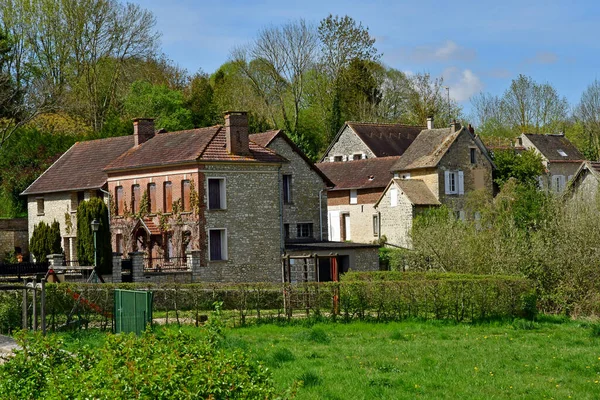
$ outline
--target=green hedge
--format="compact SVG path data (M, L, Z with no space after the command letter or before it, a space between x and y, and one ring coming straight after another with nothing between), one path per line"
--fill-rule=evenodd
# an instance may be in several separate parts
M376 271L374 272L349 272L341 276L342 282L355 281L399 281L422 280L449 280L466 281L479 280L506 281L520 281L527 282L526 278L514 276L500 275L466 274L439 272L413 272L391 271Z

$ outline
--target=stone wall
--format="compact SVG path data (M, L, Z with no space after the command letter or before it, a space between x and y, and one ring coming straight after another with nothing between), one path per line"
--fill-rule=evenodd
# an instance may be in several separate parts
M347 124L338 139L329 151L322 159L323 162L330 162L330 157L341 156L346 156L347 160L351 160L353 155L357 153L365 154L367 158L374 158L375 155L356 134Z
M379 270L379 248L374 246L373 247L343 248L335 248L319 250L298 250L286 251L286 255L293 257L320 256L329 256L333 253L339 256L349 256L349 271L375 271Z
M551 192L555 190L551 185L553 181L552 177L556 175L561 175L565 177L565 188L566 188L570 180L581 166L581 162L568 163L559 163L548 163L547 167L548 173L543 178L543 182L544 189L550 188Z
M406 248L412 248L411 234L413 218L414 217L413 206L409 200L396 185L390 185L378 205L377 210L379 212L381 236L385 236L387 243ZM389 192L392 187L397 188L398 197L397 206L391 207L391 197Z
M13 253L17 247L21 249L21 254L26 257L28 254L28 245L29 241L28 230L28 221L24 218L16 218L14 219L0 219L0 263L4 260L5 253Z
M325 190L326 186L323 180L287 142L282 137L276 137L267 147L291 162L282 165L281 174L292 176L291 195L291 202L283 205L283 222L290 225L290 240L297 239L296 223L313 223L314 240L327 240L328 231L327 222L327 198ZM321 205L319 201L319 193L322 191Z

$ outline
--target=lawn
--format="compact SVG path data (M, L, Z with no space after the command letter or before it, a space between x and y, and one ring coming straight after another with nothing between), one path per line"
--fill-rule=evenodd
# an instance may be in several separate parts
M243 348L255 359L263 362L271 368L277 388L283 390L301 379L305 385L297 390L297 399L407 399L418 398L441 399L568 399L600 399L600 337L593 337L590 328L579 322L547 320L543 322L516 321L511 323L461 324L456 325L432 322L408 322L376 324L358 322L347 324L318 324L311 327L266 325L232 329L227 332L226 346Z

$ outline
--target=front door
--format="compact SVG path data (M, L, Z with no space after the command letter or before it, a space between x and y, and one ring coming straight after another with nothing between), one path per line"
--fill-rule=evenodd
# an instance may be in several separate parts
M346 213L347 214L343 214L342 219L343 232L343 236L342 241L347 241L351 240L350 223L350 215Z
M340 218L340 211L328 211L329 241L341 241Z

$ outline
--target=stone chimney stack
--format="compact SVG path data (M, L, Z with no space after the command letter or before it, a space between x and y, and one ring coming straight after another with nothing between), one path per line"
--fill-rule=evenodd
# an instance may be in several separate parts
M429 116L427 119L427 129L433 129L434 125L434 118L433 116Z
M134 132L134 145L137 146L151 139L155 135L154 122L154 118L133 118Z
M249 145L248 124L248 117L246 112L227 111L225 114L226 149L229 154L242 155L250 155Z
M454 133L458 131L462 128L460 123L456 122L456 120L452 120L454 121L450 124L451 132L452 133Z

